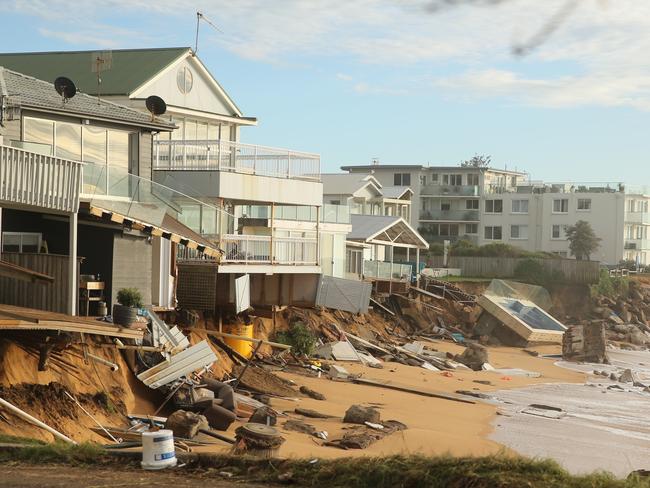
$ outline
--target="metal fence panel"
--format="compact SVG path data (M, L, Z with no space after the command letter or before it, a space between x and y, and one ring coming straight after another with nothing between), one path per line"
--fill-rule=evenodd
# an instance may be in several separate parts
M342 310L354 313L367 313L372 286L371 283L334 277L331 276L321 275L316 298L316 305Z

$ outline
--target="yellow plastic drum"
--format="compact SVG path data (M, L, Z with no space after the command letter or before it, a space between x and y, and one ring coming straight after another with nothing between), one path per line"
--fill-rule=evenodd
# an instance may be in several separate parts
M224 342L236 352L246 358L251 358L254 347L254 344L249 341L227 337L223 337ZM254 330L254 325L248 325L239 324L227 325L224 324L223 328L224 332L244 337L253 338Z

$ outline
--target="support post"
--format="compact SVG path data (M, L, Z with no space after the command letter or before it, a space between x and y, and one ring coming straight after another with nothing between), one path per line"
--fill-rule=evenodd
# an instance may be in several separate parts
M78 217L77 213L71 213L69 217L69 289L69 300L68 313L71 315L76 315L77 309L77 302L79 291L77 279L78 278L77 267L77 229Z
M1 206L0 209L0 256L1 258L2 248L2 214L3 210Z
M389 287L389 295L392 294L393 269L394 255L394 247L392 244L390 247L391 258L390 265Z
M271 228L270 247L269 252L270 264L273 265L274 259L274 231L275 233L274 225L275 205L272 201L271 206Z
M320 266L320 252L321 248L320 243L321 238L320 233L320 220L321 216L320 213L321 207L317 205L316 210L316 239L317 237L316 244L316 266Z
M407 247L406 250L406 260L407 262L410 261L410 248Z
M419 289L420 285L420 275L419 268L420 256L420 252L419 248L416 248L416 271L415 269L416 277L416 285Z

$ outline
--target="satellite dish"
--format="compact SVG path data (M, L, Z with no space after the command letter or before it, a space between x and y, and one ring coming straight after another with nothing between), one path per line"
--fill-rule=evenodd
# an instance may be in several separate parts
M54 82L55 89L59 95L63 98L63 102L65 103L76 95L77 90L75 84L69 78L63 77L57 77Z
M165 101L159 96L152 95L147 98L145 102L146 107L152 115L152 120L157 116L159 116L165 113L167 108Z

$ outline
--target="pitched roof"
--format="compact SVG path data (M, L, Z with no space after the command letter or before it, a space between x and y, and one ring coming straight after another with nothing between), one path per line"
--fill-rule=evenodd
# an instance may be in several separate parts
M80 91L91 94L98 94L97 74L92 71L93 55L96 51L62 51L56 52L0 53L0 66L44 80L52 81L59 76L65 76L73 80ZM167 67L179 58L189 52L190 48L186 47L177 47L173 48L141 49L116 50L112 51L112 69L101 72L101 93L105 95L127 95Z
M354 240L369 243L383 243L392 242L397 247L410 247L414 246L423 249L428 249L429 246L425 239L402 218L397 216L369 215L358 215L352 214L351 219L352 230L347 236L347 240Z
M154 128L160 130L172 130L175 126L159 119L152 121L150 116L145 113L111 102L82 93L78 93L64 104L61 97L55 90L53 83L41 80L4 68L0 64L0 84L9 96L17 100L21 107L56 113L143 127Z
M370 184L373 185L381 194L381 185L377 182L375 178L370 175L363 175L346 173L344 174L321 174L321 180L323 184L323 195L352 195L359 190Z
M386 186L381 189L384 197L388 198L397 199L401 198L404 194L408 192L413 193L410 187L406 186L392 186L386 187Z

